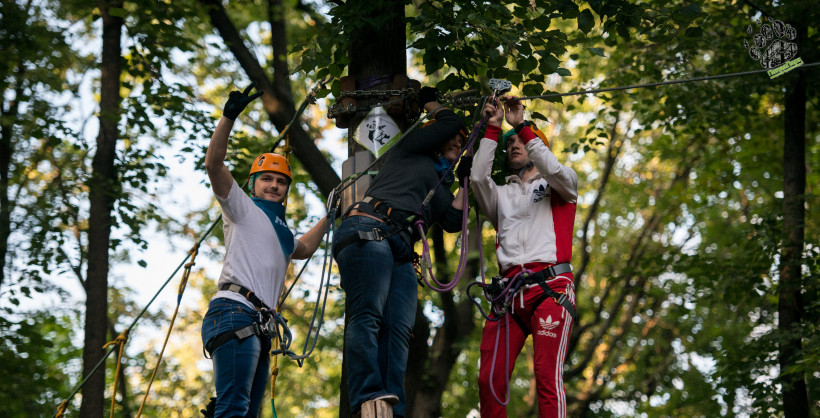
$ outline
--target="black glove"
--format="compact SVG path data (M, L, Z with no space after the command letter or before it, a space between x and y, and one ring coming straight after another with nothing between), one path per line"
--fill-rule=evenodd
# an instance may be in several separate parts
M206 409L201 409L200 412L207 418L213 418L215 415L215 408L216 398L211 396L209 404L206 407Z
M474 157L465 155L461 157L458 167L456 169L456 175L461 185L464 185L464 179L469 177L471 173L471 168Z
M229 94L229 98L225 104L222 115L231 120L235 120L238 116L245 108L249 103L263 94L262 90L249 96L250 91L255 87L256 83L252 82L241 94L239 91L233 91Z
M439 93L436 88L432 87L425 86L420 89L418 93L418 97L419 103L423 106L429 102L437 102Z

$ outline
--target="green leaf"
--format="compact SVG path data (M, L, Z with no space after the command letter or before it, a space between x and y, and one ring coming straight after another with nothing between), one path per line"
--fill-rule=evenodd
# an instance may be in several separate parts
M548 121L548 118L544 115L539 112L532 112L531 114L531 118L534 119L545 121Z
M606 57L602 48L597 48L593 47L587 49L595 55L602 57Z
M518 67L524 74L528 74L535 70L539 62L533 57L529 57L518 61Z
M526 96L536 96L541 95L544 89L543 88L540 84L526 84L522 89L522 93Z
M557 72L557 74L563 77L573 76L572 75L572 74L570 71L570 70L563 68L558 68L556 72Z
M595 21L594 17L590 9L584 9L579 15L577 20L578 24L578 29L585 33L589 33L590 30L594 27Z
M542 73L546 74L550 74L556 71L560 62L556 57L550 54L542 54L543 58L541 60L540 65L540 69Z
M147 262L144 260L139 260L137 263L139 266L144 268L147 267Z
M683 14L694 15L700 14L702 10L700 6L697 4L689 4L678 11L679 14Z

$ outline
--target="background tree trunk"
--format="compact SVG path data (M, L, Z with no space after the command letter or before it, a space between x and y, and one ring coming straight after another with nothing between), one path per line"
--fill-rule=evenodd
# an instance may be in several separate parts
M8 242L11 231L11 203L9 197L9 185L12 148L12 142L11 138L14 133L14 121L18 115L19 104L23 93L24 67L21 61L16 68L16 85L14 91L15 99L7 109L0 106L0 142L0 289L5 281L6 260L8 251Z
M91 376L91 371L104 355L103 347L107 330L107 300L109 261L109 244L112 222L112 213L118 186L116 169L114 164L118 137L118 124L120 112L121 38L123 19L108 13L113 8L122 8L122 0L102 0L99 6L103 21L101 75L100 127L96 143L96 152L93 159L90 185L90 196L88 269L86 284L87 293L83 358L83 376L89 376L84 387L80 415L84 417L98 417L103 415L104 401L105 369L104 365Z
M265 92L261 99L271 122L281 132L293 118L296 111L286 71L279 73L283 67L287 71L287 63L282 60L284 40L273 39L274 57L274 82L270 80L265 71L245 44L239 32L219 0L200 0L200 3L207 7L211 22L246 73L250 80L257 83L257 89ZM292 152L301 161L305 169L325 196L340 182L340 178L308 135L298 123L290 129ZM273 35L284 36L284 20L275 18L277 9L281 11L281 3L271 2L269 16L273 29Z
M786 417L793 418L809 416L809 407L804 372L789 372L791 367L799 366L798 361L803 358L802 323L804 308L801 292L803 287L802 274L805 215L806 166L806 138L805 134L806 118L806 71L793 71L788 84L785 99L783 181L783 240L780 263L780 282L778 296L779 331L781 332L779 358L784 412ZM803 46L807 37L807 27L803 20L803 13L795 13L794 27L797 31L797 44Z

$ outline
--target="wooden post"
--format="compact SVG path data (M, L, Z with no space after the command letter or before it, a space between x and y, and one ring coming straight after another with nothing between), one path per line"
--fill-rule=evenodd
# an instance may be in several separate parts
M387 402L383 400L371 400L363 403L361 409L361 418L393 418L393 413L392 406Z

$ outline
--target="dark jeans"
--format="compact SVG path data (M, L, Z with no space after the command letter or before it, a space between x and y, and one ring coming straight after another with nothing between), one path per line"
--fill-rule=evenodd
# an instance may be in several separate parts
M266 337L252 336L241 341L233 339L216 349L213 354L213 364L217 396L215 412L215 418L224 417L256 417L264 394L267 381L270 358L268 354L271 347L270 339ZM220 298L212 300L202 324L202 338L203 344L224 332L238 329L259 321L257 312L243 304L229 299Z
M365 401L384 394L396 394L400 401L393 407L394 415L403 417L406 404L404 382L410 335L414 323L418 292L416 275L411 263L406 261L412 259L412 250L398 234L382 241L371 241L361 240L347 246L335 255L341 276L341 284L346 294L347 325L344 348L348 366L348 385L352 411L357 411ZM344 219L333 238L337 243L361 230L382 229L385 233L389 228L384 224L364 216L352 216Z

